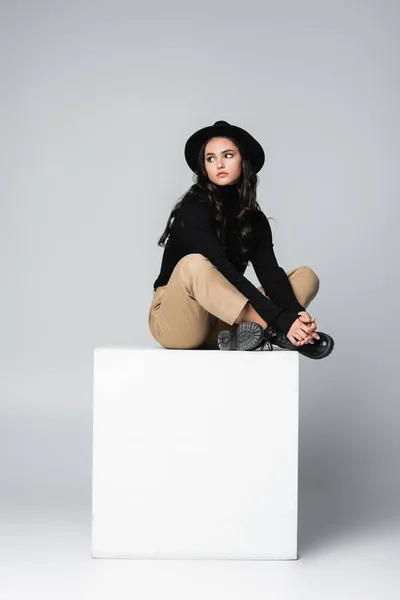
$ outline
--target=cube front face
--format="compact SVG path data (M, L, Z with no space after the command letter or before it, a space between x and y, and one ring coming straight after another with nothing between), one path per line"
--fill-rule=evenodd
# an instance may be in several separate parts
M249 559L297 559L298 446L298 390L299 354L291 351L257 352L224 352L198 350L132 349L100 348L94 352L93 486L92 556L99 558Z

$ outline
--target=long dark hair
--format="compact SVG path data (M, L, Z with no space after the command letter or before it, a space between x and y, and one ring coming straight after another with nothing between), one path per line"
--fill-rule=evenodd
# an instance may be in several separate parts
M164 247L170 232L172 221L182 203L189 197L200 192L205 195L212 208L215 220L216 233L224 250L226 250L226 221L223 214L223 201L219 194L219 188L209 179L204 162L204 153L207 143L214 138L210 138L201 145L197 159L197 171L193 185L189 189L176 203L168 219L166 227L158 242L158 246ZM243 147L234 137L224 136L231 140L238 148L242 158L242 171L238 182L239 206L239 211L236 217L238 224L239 251L241 258L245 257L250 245L252 231L251 218L255 212L261 210L256 198L256 190L258 183L258 177L244 151Z

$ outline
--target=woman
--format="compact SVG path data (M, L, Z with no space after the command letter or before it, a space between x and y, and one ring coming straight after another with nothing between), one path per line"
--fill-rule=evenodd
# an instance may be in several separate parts
M311 358L324 358L333 350L333 339L327 334L316 331L316 322L305 309L316 295L319 288L319 277L307 266L298 267L286 273L278 264L274 254L271 228L256 199L257 174L265 162L264 152L260 144L246 131L225 121L217 121L213 125L200 129L189 138L185 146L185 159L196 176L195 182L174 207L158 244L164 247L160 273L154 284L153 297L148 316L151 335L165 348L185 349L204 348L227 350L272 350L274 345L296 351ZM250 260L262 286L256 288L243 274Z

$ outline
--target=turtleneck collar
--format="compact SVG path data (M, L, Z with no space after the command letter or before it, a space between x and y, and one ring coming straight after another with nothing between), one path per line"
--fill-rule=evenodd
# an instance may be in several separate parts
M237 184L227 185L221 186L216 184L219 191L219 193L224 205L224 212L231 213L232 211L236 211L239 198L239 193Z
M231 184L221 185L215 184L222 196L228 197L237 196L238 194L238 188L237 184Z

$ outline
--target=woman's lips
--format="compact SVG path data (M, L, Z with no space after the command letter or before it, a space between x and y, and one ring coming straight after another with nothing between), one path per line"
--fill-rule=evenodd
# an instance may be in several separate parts
M216 176L218 177L222 177L227 175L227 173L220 173Z

